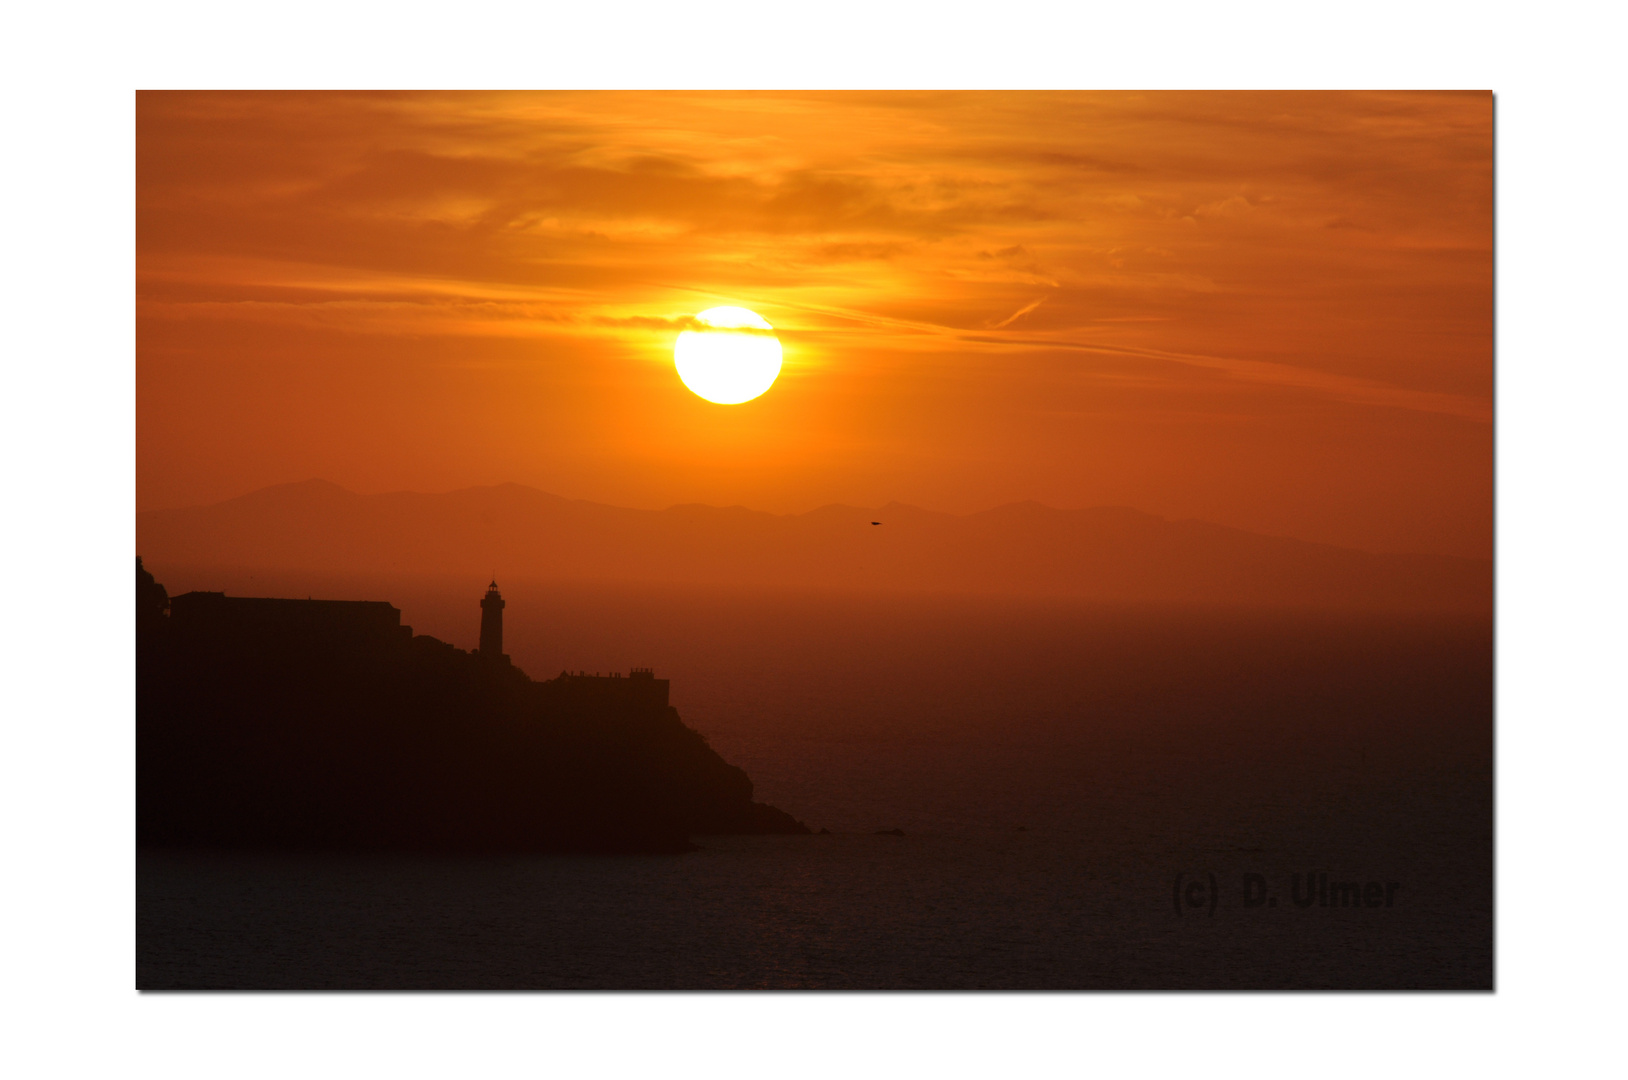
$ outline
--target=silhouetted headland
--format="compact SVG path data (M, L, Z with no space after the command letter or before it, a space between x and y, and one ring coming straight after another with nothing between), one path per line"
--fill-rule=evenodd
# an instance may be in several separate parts
M501 598L494 581L482 603L481 651L468 652L403 626L398 608L383 602L244 598L199 591L170 598L137 559L138 843L154 846L177 845L547 851L681 851L700 833L808 833L808 828L780 810L752 800L752 784L744 771L723 761L668 703L668 683L644 668L611 678L567 673L548 681L533 681L502 653Z

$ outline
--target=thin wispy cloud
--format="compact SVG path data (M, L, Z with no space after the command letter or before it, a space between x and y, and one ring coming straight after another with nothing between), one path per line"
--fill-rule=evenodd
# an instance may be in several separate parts
M1009 316L999 322L992 324L991 329L1001 329L1010 325L1019 319L1040 307L1047 298L1043 296L1019 309Z

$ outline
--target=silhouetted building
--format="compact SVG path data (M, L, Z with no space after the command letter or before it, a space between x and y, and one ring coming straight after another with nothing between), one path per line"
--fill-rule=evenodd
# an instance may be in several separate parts
M318 647L399 645L411 640L412 628L401 623L401 611L387 602L230 597L221 592L194 591L169 598L170 621L178 633L220 639L274 639L280 642L299 642Z
M503 640L502 613L505 605L494 579L480 603L482 613L479 652L482 656L495 660L507 661L508 657L503 654Z
M670 681L666 679L655 679L651 668L634 668L626 678L617 672L607 674L563 671L552 683L559 685L567 694L602 701L613 700L665 707L669 704Z

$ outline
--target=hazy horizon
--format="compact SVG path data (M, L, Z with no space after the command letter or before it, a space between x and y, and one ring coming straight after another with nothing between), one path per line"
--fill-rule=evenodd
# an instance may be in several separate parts
M400 492L363 495L322 480L270 487L220 504L137 515L138 551L157 572L176 565L345 574L473 575L480 578L682 584L753 588L1036 595L1116 602L1491 610L1492 564L1442 555L1373 553L1251 532L1195 520L1171 521L1122 506L1063 511L1029 500L967 515L942 514L899 504L880 509L830 505L796 516L690 503L649 511L567 499L516 483L435 494Z
M722 510L739 510L781 518L804 517L831 509L878 511L896 507L937 516L958 518L973 517L1010 507L1032 505L1062 512L1126 510L1165 522L1200 522L1254 535L1371 554L1443 556L1479 562L1490 562L1492 558L1419 548L1387 548L1337 544L1298 535L1241 528L1201 517L1182 518L1159 514L1128 503L1063 506L1037 499L1017 499L961 511L897 500L875 506L843 501L826 502L798 509L778 510L738 503L728 504L687 501L676 501L636 504L565 495L529 484L511 481L428 490L405 488L364 490L347 486L317 475L296 480L275 482L214 500L173 505L138 507L138 515L212 508L276 489L295 488L310 485L325 485L363 498L398 495L441 496L514 487L570 502L651 513L694 507Z

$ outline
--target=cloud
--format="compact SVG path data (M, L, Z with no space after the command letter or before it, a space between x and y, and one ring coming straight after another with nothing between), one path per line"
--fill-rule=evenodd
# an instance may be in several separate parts
M1001 329L1011 324L1021 317L1033 311L1042 305L1048 297L1043 296L1020 308L1006 318L991 325L990 329Z
M1167 352L1162 350L1129 348L1084 342L1050 339L1017 340L987 337L965 336L962 341L1027 349L1062 349L1118 356L1142 357L1219 371L1240 380L1309 392L1343 402L1446 415L1488 424L1493 420L1490 403L1467 395L1414 390L1307 367L1227 357Z
M799 318L861 350L918 347L923 339L1012 326L1046 302L1048 333L1081 335L1116 326L1110 346L1169 356L1269 355L1270 369L1234 375L1288 385L1349 400L1381 400L1385 384L1430 403L1434 384L1462 381L1490 352L1490 100L1484 95L1394 94L141 94L138 99L138 287L149 301L214 307L145 307L158 318L208 310L213 318L327 320L385 332L393 310L405 326L466 324L476 334L508 322L512 332L672 332L691 307L734 302ZM1335 366L1368 387L1319 376L1319 366ZM261 307L224 303L234 287Z

